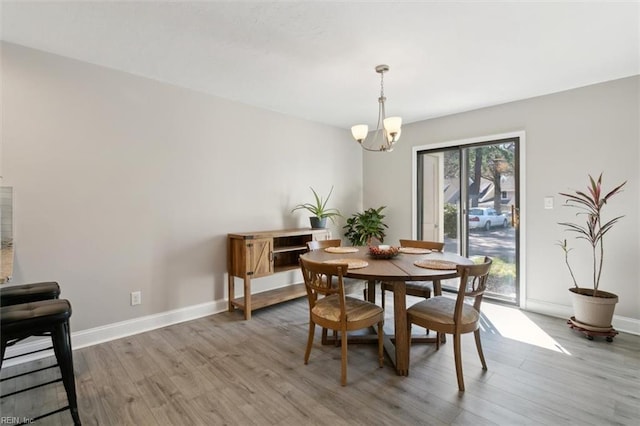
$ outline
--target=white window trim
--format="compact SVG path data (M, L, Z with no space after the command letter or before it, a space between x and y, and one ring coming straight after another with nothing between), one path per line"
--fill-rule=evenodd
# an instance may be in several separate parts
M518 189L520 197L519 210L519 268L519 307L526 310L526 251L526 196L525 192L526 184L526 132L520 131L489 135L416 146L412 147L412 208L411 212L412 218L412 238L417 238L417 186L418 152L427 150L447 148L455 146L460 146L511 138L519 138L519 187Z

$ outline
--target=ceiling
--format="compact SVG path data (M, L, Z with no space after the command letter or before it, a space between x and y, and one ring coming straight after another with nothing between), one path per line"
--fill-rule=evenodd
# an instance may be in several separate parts
M406 123L570 89L604 81L640 74L640 4L636 2L448 2L423 1L279 2L257 1L229 2L93 1L39 2L2 0L2 40L127 72L298 117L345 128L359 122L375 126L380 80L373 67L385 63L392 69L384 76L388 115L401 115Z

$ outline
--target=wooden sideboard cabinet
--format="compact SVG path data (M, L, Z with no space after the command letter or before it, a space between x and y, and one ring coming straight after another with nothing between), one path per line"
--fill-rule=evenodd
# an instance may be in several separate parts
M329 230L323 229L293 229L285 230L228 234L227 245L228 293L228 310L232 311L237 308L243 310L245 319L250 319L252 310L300 297L306 294L304 283L297 283L273 290L251 294L251 283L253 279L299 268L299 255L307 251L307 242L313 240L321 240L330 238ZM244 297L235 298L235 278L244 279Z

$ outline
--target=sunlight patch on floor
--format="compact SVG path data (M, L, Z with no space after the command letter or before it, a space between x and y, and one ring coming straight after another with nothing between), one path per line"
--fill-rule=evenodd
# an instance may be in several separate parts
M569 355L571 354L534 322L518 309L484 302L482 305L481 311L486 320L481 320L481 326L485 332L496 333L504 337Z

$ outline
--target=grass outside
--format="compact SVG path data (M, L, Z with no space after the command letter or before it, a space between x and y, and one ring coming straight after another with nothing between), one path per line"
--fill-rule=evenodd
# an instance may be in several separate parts
M511 298L515 298L515 263L506 262L498 257L494 257L487 283L487 292L492 293ZM480 256L472 259L476 263L481 263L485 258Z

